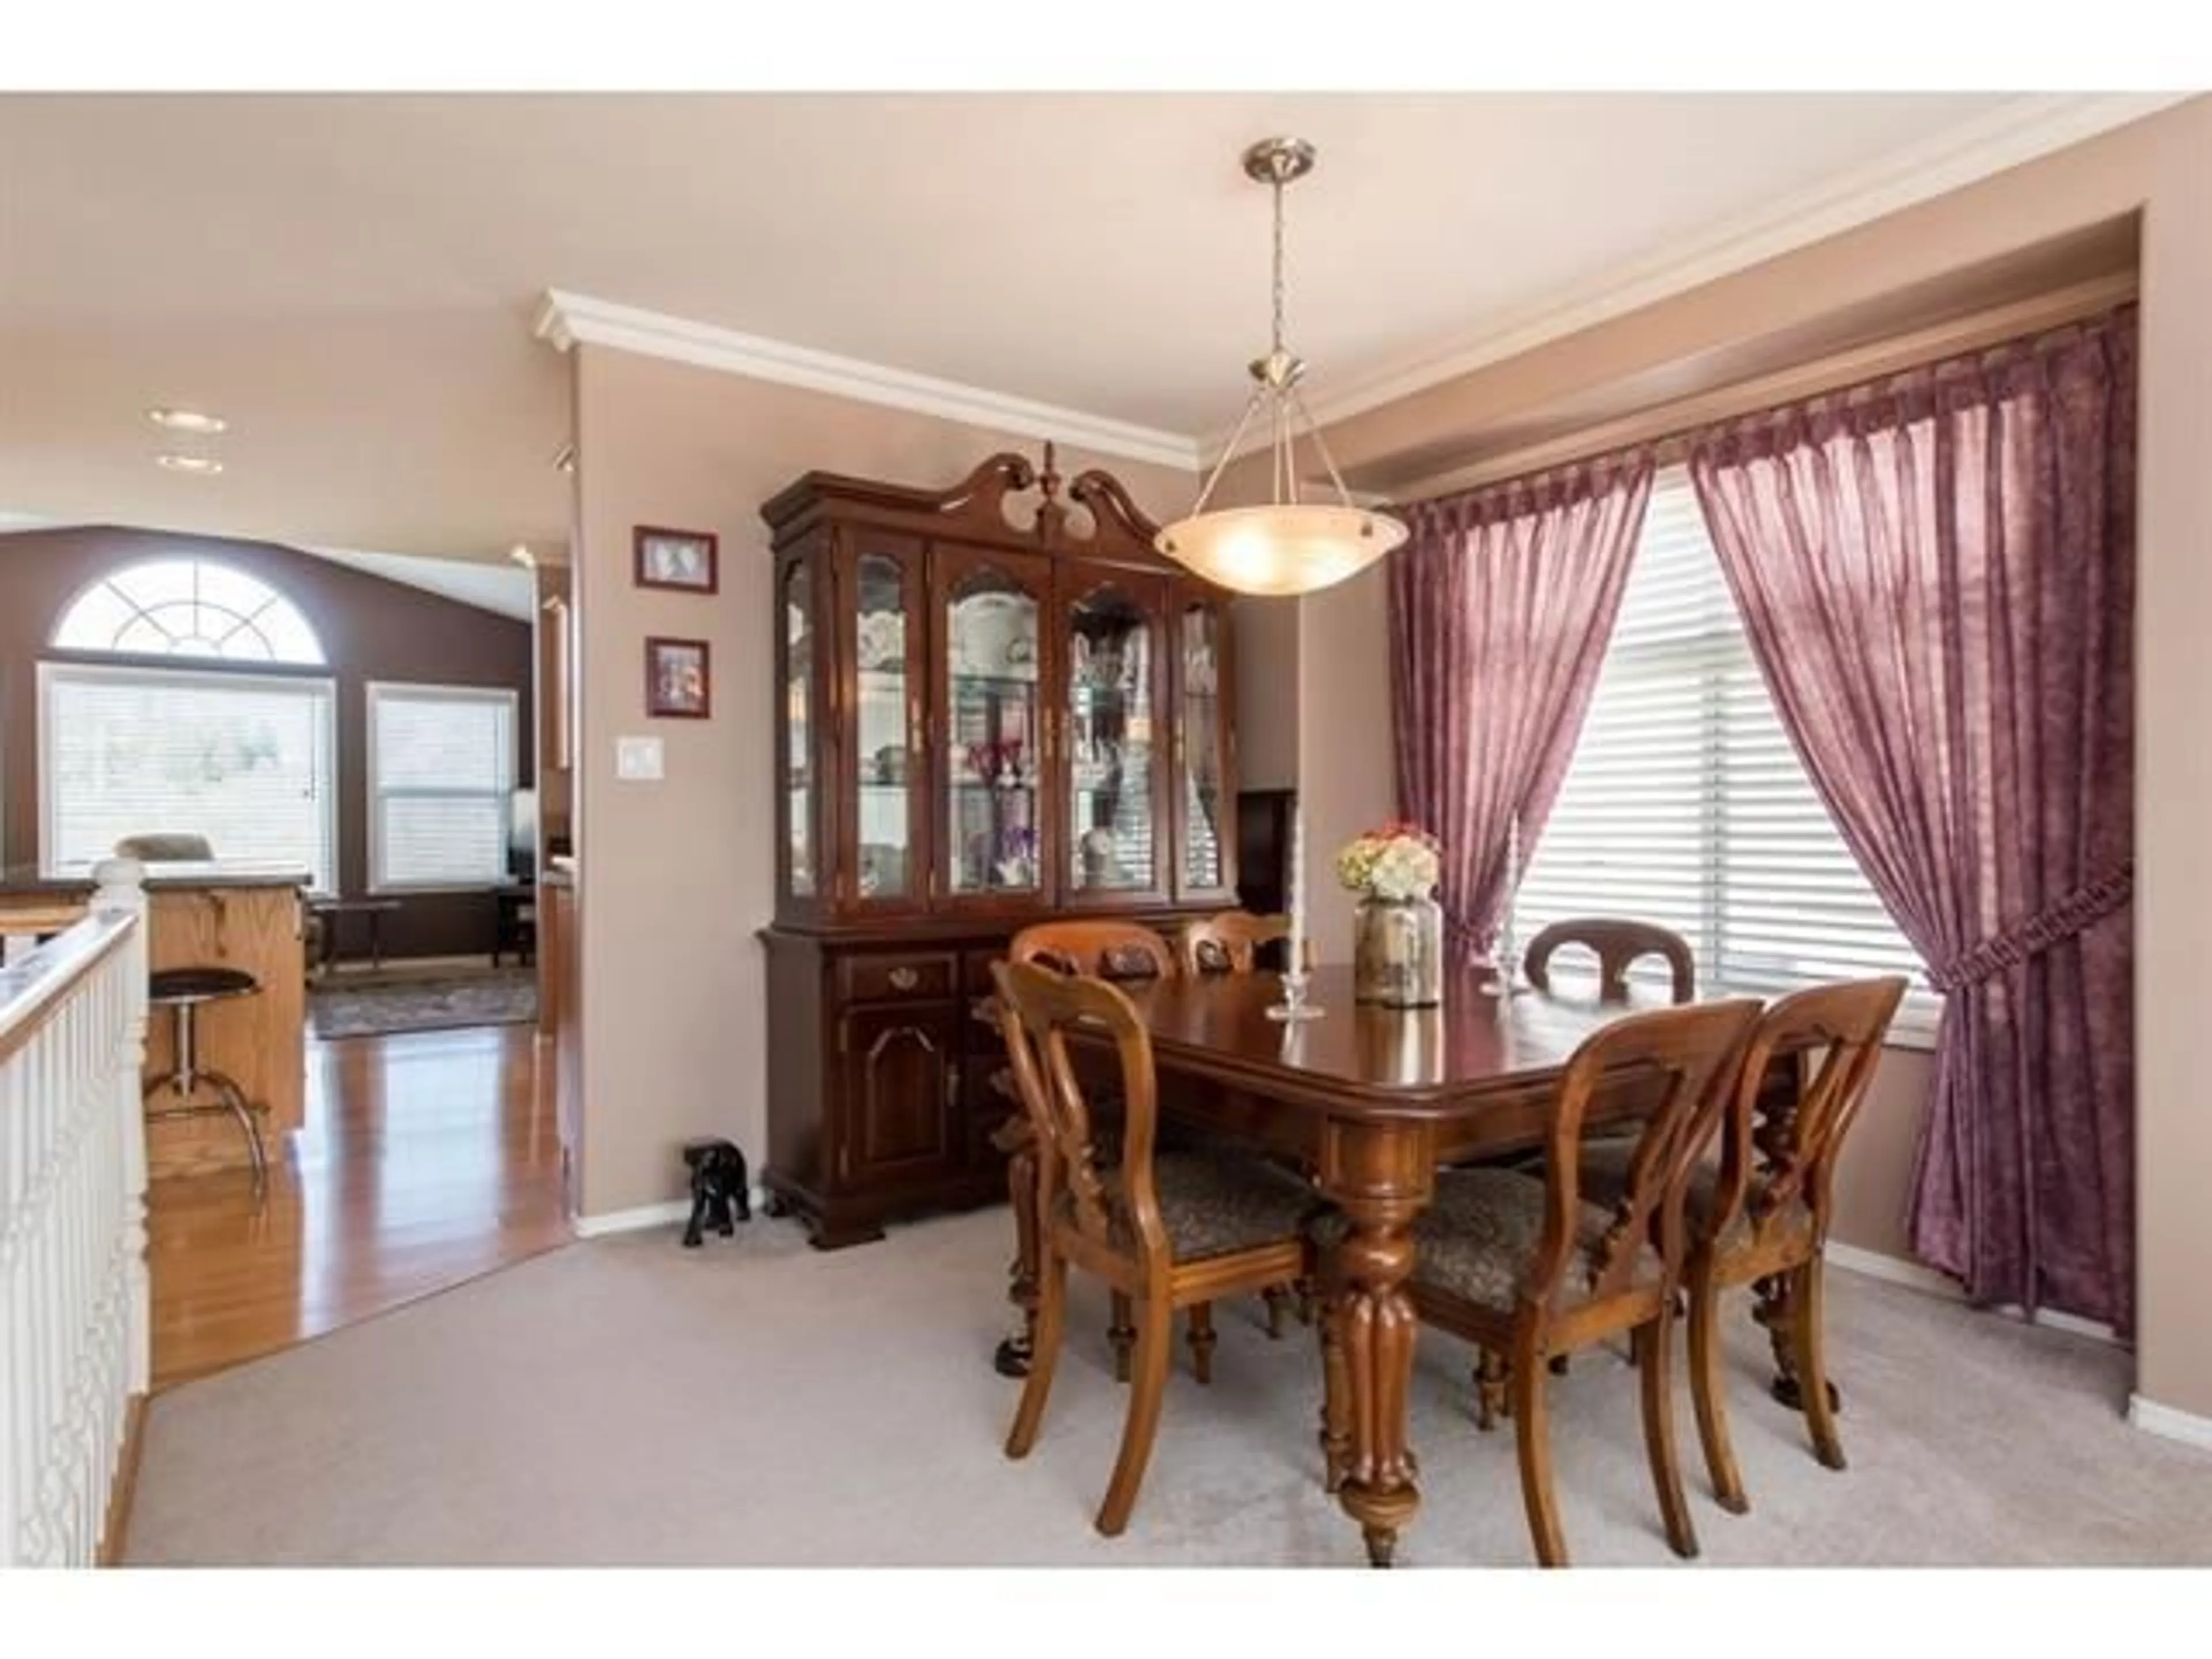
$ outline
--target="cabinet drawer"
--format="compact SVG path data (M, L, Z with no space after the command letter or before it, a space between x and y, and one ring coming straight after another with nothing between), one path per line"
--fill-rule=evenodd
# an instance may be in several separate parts
M846 957L840 967L843 998L854 1001L898 1000L952 998L957 982L956 957L948 953L883 955Z

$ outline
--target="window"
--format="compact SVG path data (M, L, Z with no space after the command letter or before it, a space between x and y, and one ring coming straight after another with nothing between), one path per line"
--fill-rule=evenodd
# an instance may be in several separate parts
M1899 971L1924 988L1920 961L1869 886L1817 795L1778 719L1752 653L1686 471L1663 471L1655 487L1606 661L1569 773L1516 898L1515 932L1522 945L1543 925L1574 915L1620 915L1658 922L1683 934L1695 952L1701 989L1766 994L1835 978Z
M369 748L370 885L373 890L488 885L506 879L516 764L516 696L511 690L373 683L368 688Z
M43 867L49 875L83 875L124 836L152 833L198 833L222 860L305 866L314 890L331 891L335 873L332 685L327 679L237 671L211 672L46 663L39 668Z
M296 606L259 580L216 561L182 557L129 566L83 592L65 609L52 640L58 648L100 653L196 657L235 662L319 665L325 661L319 640Z

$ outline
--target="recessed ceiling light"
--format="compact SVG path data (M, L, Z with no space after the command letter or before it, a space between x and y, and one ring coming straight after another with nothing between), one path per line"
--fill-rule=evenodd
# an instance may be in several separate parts
M165 428L207 435L221 434L228 429L228 421L217 416L188 409L173 408L155 408L147 410L149 418Z
M221 461L209 457L166 453L155 457L157 465L168 470L202 476L214 475L222 471L223 466Z

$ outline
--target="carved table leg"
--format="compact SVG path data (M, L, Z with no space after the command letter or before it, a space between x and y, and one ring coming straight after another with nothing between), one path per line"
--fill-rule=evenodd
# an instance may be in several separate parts
M1323 1169L1326 1188L1349 1225L1335 1250L1328 1280L1334 1291L1328 1316L1338 1327L1348 1396L1351 1443L1343 1465L1340 1501L1360 1527L1372 1565L1391 1565L1398 1536L1419 1509L1414 1460L1407 1443L1407 1404L1417 1329L1416 1314L1404 1287L1416 1260L1410 1225L1429 1195L1433 1163L1427 1135L1416 1126L1334 1126L1333 1153Z
M1036 1207L1037 1169L1033 1131L1025 1116L1010 1118L993 1136L994 1145L1009 1154L1008 1181L1017 1236L1017 1255L1010 1268L1009 1300L1021 1311L1022 1332L1000 1342L994 1356L994 1370L1008 1377L1026 1377L1034 1348L1038 1304L1039 1241Z

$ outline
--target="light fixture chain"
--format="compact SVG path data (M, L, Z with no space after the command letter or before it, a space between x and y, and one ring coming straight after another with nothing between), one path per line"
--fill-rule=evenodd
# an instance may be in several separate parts
M1273 182L1273 349L1279 354L1285 349L1285 250L1284 180L1279 166Z

